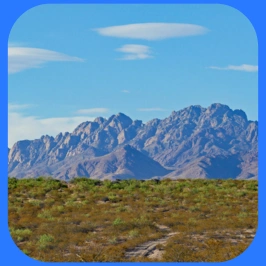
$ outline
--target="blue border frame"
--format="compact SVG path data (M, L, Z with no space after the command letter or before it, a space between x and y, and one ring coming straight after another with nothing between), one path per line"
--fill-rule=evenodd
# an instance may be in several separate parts
M70 3L74 4L83 3L137 3L142 4L147 3L162 3L199 4L222 4L230 6L239 10L248 18L253 25L257 33L259 48L259 137L259 155L259 223L256 235L252 243L246 251L234 259L221 263L228 265L263 265L266 260L263 253L263 247L265 236L265 229L263 226L265 223L265 214L266 208L263 208L266 196L265 189L265 182L264 177L266 174L266 168L262 161L266 161L266 153L264 149L266 146L266 121L263 116L266 109L266 105L263 104L263 99L266 99L265 92L265 82L266 78L265 71L265 49L266 45L265 30L262 25L266 23L266 18L263 7L266 6L262 0L247 1L243 0L236 1L232 0L221 0L217 2L213 0L141 0L113 0L109 1L105 0L96 1L90 0L7 0L0 5L0 75L0 123L1 127L0 134L0 163L2 175L0 182L0 201L1 215L0 226L1 230L0 247L2 265L21 265L34 266L43 263L35 260L23 254L15 244L10 236L8 229L8 224L7 209L8 203L7 178L7 101L8 76L7 67L7 50L9 33L17 18L29 9L40 4L65 4ZM196 265L196 263L178 263L189 265ZM78 261L70 264L73 265L81 265ZM200 265L206 265L210 263L200 263ZM68 263L57 263L63 265ZM108 263L110 265L117 263Z

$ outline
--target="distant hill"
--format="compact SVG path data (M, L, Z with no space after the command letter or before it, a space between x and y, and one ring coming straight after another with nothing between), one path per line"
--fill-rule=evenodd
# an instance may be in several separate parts
M217 178L258 179L258 121L249 121L244 111L231 109L226 105L216 103L206 108L199 106L190 106L179 111L173 111L169 117L161 120L156 118L144 124L139 120L132 121L132 119L124 114L120 113L113 115L108 119L100 117L91 122L87 121L81 124L71 133L58 134L55 138L47 135L35 140L24 140L16 142L8 154L8 168L9 176L18 177L36 177L42 175L47 175L66 180L79 176L83 176L102 179L129 178L145 179L154 177L187 178Z

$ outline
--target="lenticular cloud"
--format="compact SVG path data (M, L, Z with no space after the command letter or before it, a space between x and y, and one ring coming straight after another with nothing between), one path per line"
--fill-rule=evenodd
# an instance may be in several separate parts
M131 24L101 28L94 29L101 35L113 37L124 38L138 39L149 40L160 40L170 38L184 37L187 36L199 35L207 33L208 29L199 25L192 24L170 23L140 23L138 24Z
M44 49L25 47L9 47L8 50L8 73L14 73L22 71L26 69L33 68L37 68L41 66L43 64L47 62L56 61L83 61L83 59L76 57L71 56L53 51Z

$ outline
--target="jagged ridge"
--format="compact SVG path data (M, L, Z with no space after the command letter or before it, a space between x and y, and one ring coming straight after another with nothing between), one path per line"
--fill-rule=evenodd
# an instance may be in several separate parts
M190 106L179 111L173 111L169 117L161 120L156 118L144 124L139 120L134 121L123 113L113 115L108 119L100 117L91 122L87 121L81 124L71 133L58 134L55 138L47 135L33 141L25 140L16 142L8 154L9 176L24 177L35 177L41 175L51 175L56 178L65 179L70 179L76 176L85 176L95 178L113 178L119 176L123 178L150 178L154 176L177 178L257 178L257 161L258 123L254 121L249 121L244 111L231 109L226 105L217 103L205 108L198 105ZM123 158L117 154L124 154L126 147L130 147L130 151ZM132 167L128 165L130 156ZM117 162L112 162L115 157ZM89 164L91 170L87 169Z

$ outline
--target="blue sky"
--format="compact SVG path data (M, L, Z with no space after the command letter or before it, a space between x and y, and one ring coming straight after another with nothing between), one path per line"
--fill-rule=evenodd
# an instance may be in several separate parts
M62 131L72 131L79 123L99 116L108 117L119 112L125 113L133 119L139 119L145 122L155 117L162 118L169 116L172 111L181 109L190 105L200 105L206 107L215 102L225 103L233 109L243 109L251 120L257 120L258 84L258 55L256 34L251 24L245 16L237 10L227 6L220 5L87 5L42 5L29 10L18 19L11 31L9 41L9 86L8 91L9 113L9 148L16 141L23 139L33 139L45 134L55 135Z

